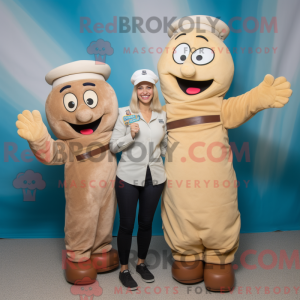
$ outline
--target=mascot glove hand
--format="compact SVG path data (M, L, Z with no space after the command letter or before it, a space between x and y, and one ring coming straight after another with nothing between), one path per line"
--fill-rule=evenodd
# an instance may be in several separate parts
M289 100L289 98L292 94L291 86L290 82L287 81L285 77L279 77L274 80L274 76L267 74L264 79L264 80L257 88L258 96L261 103L264 108L280 108L284 106Z
M19 136L31 142L37 141L43 137L47 131L47 129L45 125L42 120L42 117L39 111L35 110L31 112L27 110L26 110L22 112L24 113L18 115L18 121L16 122L16 126L18 129L17 134L18 132Z

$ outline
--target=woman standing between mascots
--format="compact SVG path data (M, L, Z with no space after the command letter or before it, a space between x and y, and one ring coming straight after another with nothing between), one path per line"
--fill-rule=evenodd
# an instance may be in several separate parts
M136 212L137 203L139 199L139 212L138 219L139 227L137 236L138 250L138 260L136 268L136 272L140 275L145 282L154 282L154 275L149 271L144 263L150 244L152 233L152 222L166 179L163 162L161 156L165 156L167 144L166 121L166 114L162 109L155 84L157 83L158 77L150 70L143 69L135 72L132 76L131 81L134 86L130 106L119 108L119 114L110 142L110 150L114 153L122 151L121 159L118 166L115 187L120 216L120 224L117 241L121 268L119 278L122 284L127 288L131 290L136 290L138 285L131 275L128 269L128 261L129 257Z

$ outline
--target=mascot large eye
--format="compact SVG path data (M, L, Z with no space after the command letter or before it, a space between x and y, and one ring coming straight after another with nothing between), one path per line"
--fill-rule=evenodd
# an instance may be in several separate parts
M91 90L89 90L85 92L83 97L86 104L91 108L95 108L97 106L98 100L97 94L93 91Z
M213 50L209 48L200 48L196 50L195 50L192 55L191 58L193 63L199 65L205 65L209 63L213 60L215 55Z
M174 61L178 64L183 64L184 62L187 58L190 52L190 48L188 44L184 43L179 45L174 49L173 56Z
M78 103L78 101L75 95L71 93L67 93L64 97L63 101L64 103L65 108L70 112L72 112L76 110Z

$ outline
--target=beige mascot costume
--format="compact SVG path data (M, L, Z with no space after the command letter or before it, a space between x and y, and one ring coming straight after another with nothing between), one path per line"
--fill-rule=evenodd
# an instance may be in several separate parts
M239 244L240 214L238 210L236 177L233 166L227 130L240 126L261 110L269 108L281 108L287 103L292 93L289 82L283 77L275 79L270 75L266 75L263 82L245 94L224 100L225 95L229 88L234 74L234 65L231 55L223 42L229 33L229 28L223 21L207 16L192 16L175 21L168 30L170 41L164 50L158 64L158 70L162 90L166 103L168 139L168 152L166 156L165 166L168 183L163 193L162 210L163 229L165 238L172 251L174 259L172 274L175 279L182 283L195 283L204 280L207 289L213 291L230 291L234 284L234 275L231 264Z
M65 196L66 200L65 223L65 242L67 251L66 280L71 283L79 282L88 284L95 281L97 274L117 268L119 264L117 251L111 246L113 225L116 209L116 202L113 182L116 176L116 158L109 150L109 143L113 128L118 115L118 105L115 93L111 86L106 82L110 74L110 67L106 64L97 64L93 61L77 61L55 68L46 75L46 80L53 88L46 101L46 116L51 129L59 140L54 141L49 134L42 120L41 114L36 110L31 113L27 110L18 115L18 120L16 124L20 136L28 141L30 148L38 159L47 165L58 165L65 164Z

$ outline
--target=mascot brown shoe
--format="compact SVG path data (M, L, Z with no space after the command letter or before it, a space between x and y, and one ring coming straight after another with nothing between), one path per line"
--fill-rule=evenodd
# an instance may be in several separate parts
M68 259L67 258L66 264L66 268L65 273L66 279L69 283L76 284L85 285L94 283L96 281L97 273L97 272L93 266L91 260L86 261L82 262L73 262Z
M198 283L202 281L203 281L203 261L198 260L200 261L193 261L189 262L183 261L174 261L173 265L172 266L172 275L174 279L181 283L188 284Z
M119 265L119 260L118 251L112 248L109 252L94 254L91 255L91 259L93 264L93 266L96 270L97 273L102 273L116 269Z
M234 272L231 264L214 264L206 263L204 269L204 282L207 290L215 292L229 292L233 289L234 285Z

